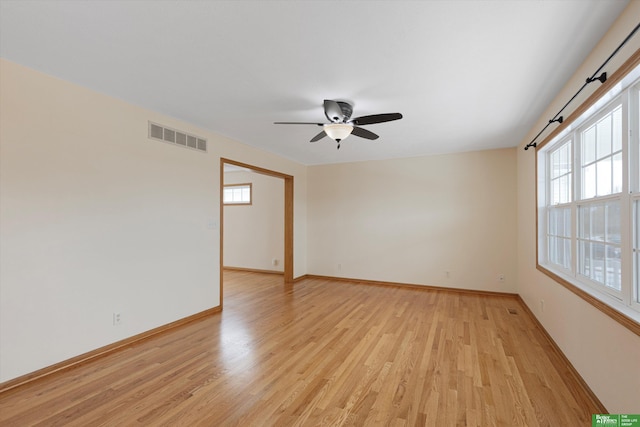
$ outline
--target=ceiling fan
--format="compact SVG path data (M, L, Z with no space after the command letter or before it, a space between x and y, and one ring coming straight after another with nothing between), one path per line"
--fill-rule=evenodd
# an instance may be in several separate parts
M312 138L309 142L316 142L327 136L336 141L338 150L340 147L340 142L347 137L352 134L356 136L371 140L378 139L378 135L359 126L398 120L404 117L399 113L376 114L358 117L352 119L353 106L347 102L330 100L324 100L324 114L331 123L299 122L274 122L274 124L298 124L323 126L323 131Z

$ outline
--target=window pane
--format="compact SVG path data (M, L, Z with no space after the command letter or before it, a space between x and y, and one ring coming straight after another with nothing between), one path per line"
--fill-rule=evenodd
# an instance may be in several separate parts
M562 145L549 154L550 178L556 178L571 172L571 141L567 141Z
M622 108L620 105L612 114L613 125L612 134L613 143L613 147L612 152L620 151L622 148Z
M594 125L582 132L582 198L585 199L617 193L622 191L622 118L622 109L619 105L615 110L601 119ZM592 161L596 161L594 169Z
M560 203L567 203L571 201L571 175L565 175L560 178Z
M571 163L572 159L571 141L567 141L553 151L548 154L549 166L549 182L550 194L548 200L550 205L570 202L572 197L572 182L571 173L572 167Z
M565 144L560 150L558 150L560 155L559 158L559 170L560 174L566 174L568 167L567 168L569 158L567 150L569 145Z
M590 243L588 242L581 241L579 247L580 247L579 251L580 263L579 269L580 273L585 276L590 277L591 271L591 262L590 247Z
M564 267L567 269L571 269L571 240L569 239L564 239L564 243L565 261Z
M557 231L555 234L558 236L564 236L565 234L565 224L562 210L557 210L556 219L557 227Z
M551 235L557 235L557 209L550 209L548 213L548 234Z
M565 208L550 208L548 211L548 235L570 238L571 236L571 207Z
M605 245L601 243L591 243L591 257L590 261L592 269L590 278L594 280L603 284L605 283Z
M619 153L613 156L613 193L619 193L622 191L623 175L622 165L623 167L622 159L622 153Z
M564 239L558 238L555 239L556 245L556 249L557 259L555 260L556 264L560 265L564 265Z
M583 168L582 191L582 195L583 199L587 199L595 197L596 193L596 164L591 164L589 167Z
M591 239L590 226L591 223L590 218L590 208L581 206L579 209L579 237L583 239Z
M607 156L611 154L611 147L612 149L611 140L611 116L607 115L597 123L597 127L596 136L597 140L596 144L597 150L597 158L600 159Z
M611 194L612 181L611 158L606 158L601 160L596 163L597 169L596 168L597 180L597 195L600 196Z
M567 201L567 176L563 176L559 178L558 177L559 185L559 193L558 198L560 203L566 203Z
M588 129L582 134L582 165L586 165L595 161L595 126L593 126Z
M607 214L606 225L606 230L607 232L606 239L608 242L620 244L621 242L621 225L620 223L621 219L620 202L609 202L606 207Z
M621 290L621 249L617 247L607 245L606 258L606 286L607 286L616 290L619 291Z
M560 169L560 162L559 158L560 158L559 150L556 150L550 154L551 177L551 178L555 178L559 176L561 174Z
M570 140L565 143L564 148L565 153L563 157L562 172L562 173L567 174L571 173L572 169L573 158L572 157L572 141Z
M566 163L566 154L565 147L564 145L559 149L557 151L557 157L558 169L559 175L563 173L564 166Z
M590 212L591 220L591 235L589 239L599 241L605 241L605 206L601 204L591 206Z

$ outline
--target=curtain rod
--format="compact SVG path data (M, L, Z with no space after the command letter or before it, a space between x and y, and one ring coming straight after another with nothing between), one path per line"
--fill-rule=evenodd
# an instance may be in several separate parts
M635 34L640 28L640 22L636 26L622 42L611 54L598 69L594 72L592 76L587 78L585 82L582 86L569 100L560 110L543 128L524 148L525 151L532 147L537 147L536 139L554 122L563 123L563 116L560 115L565 109L582 91L585 87L596 80L604 83L607 79L607 73L603 72L600 76L596 77L598 74L619 51Z

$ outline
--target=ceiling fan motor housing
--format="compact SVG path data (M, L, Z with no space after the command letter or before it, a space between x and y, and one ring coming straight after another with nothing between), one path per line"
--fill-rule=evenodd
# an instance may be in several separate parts
M339 106L343 114L344 118L344 122L347 122L350 118L352 114L353 110L353 106L350 104L346 102L340 101L336 101ZM340 119L336 117L335 120L336 120Z

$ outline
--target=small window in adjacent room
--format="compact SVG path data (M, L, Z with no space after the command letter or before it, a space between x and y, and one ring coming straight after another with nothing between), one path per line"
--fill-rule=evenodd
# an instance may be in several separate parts
M252 202L252 186L250 182L245 184L224 185L223 199L224 205L250 205Z

